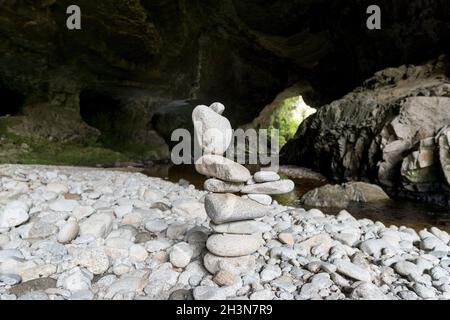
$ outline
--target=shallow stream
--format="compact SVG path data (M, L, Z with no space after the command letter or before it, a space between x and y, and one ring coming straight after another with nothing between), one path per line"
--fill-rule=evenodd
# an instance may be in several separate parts
M355 218L360 219L366 218L376 221L380 221L387 226L391 225L412 227L417 230L434 226L446 231L450 233L450 210L436 206L403 200L391 200L369 203L352 203L346 208ZM193 165L184 165L180 166L166 165L156 165L143 171L143 173L149 176L162 178L177 183L181 180L185 180L192 184L197 188L203 190L203 183L206 178L196 172ZM298 199L304 194L312 189L319 187L328 182L309 179L293 179L296 185L295 190L286 195L273 197L281 204L296 207L307 207L300 205ZM336 208L320 208L320 210L327 214L336 214L342 209Z

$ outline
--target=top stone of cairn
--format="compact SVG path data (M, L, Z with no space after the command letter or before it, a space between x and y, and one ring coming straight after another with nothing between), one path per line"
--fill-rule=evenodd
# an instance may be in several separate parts
M205 154L223 155L231 143L233 134L231 125L228 119L219 114L224 110L223 104L214 103L209 107L202 105L197 106L193 111L192 116L195 138Z

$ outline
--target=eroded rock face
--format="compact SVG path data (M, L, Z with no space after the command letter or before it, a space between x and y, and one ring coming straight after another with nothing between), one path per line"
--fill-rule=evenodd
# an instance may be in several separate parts
M368 179L379 184L387 191L409 197L413 197L448 205L449 201L449 185L445 175L446 161L448 153L446 147L448 141L443 129L450 123L450 87L448 75L450 68L449 58L443 56L436 60L422 66L404 66L386 69L376 73L374 77L365 81L363 85L341 99L323 107L301 125L294 139L287 144L282 151L285 162L309 167L319 171L338 181Z
M0 32L5 40L0 42L0 88L7 87L23 94L25 102L23 128L31 129L47 138L55 136L64 140L80 140L99 135L98 131L83 122L78 110L85 104L81 101L87 91L107 95L119 100L124 109L137 111L137 117L132 111L129 118L135 124L136 136L142 136L142 143L152 139L145 134L155 110L177 100L198 99L208 103L219 100L229 107L224 112L233 124L249 123L280 92L291 85L293 79L317 83L325 102L348 91L373 72L387 66L424 61L448 49L450 12L446 0L432 1L419 0L395 2L384 0L377 4L383 7L383 31L368 36L363 21L367 18L365 0L347 3L337 0L323 1L309 0L293 1L277 0L263 6L259 1L192 1L187 5L181 0L130 1L120 0L107 0L99 4L84 0L77 2L82 12L82 32L68 31L65 25L70 1L39 0L28 3L13 1L2 1ZM157 128L159 134L163 136L166 129L162 126ZM39 127L44 119L46 125Z

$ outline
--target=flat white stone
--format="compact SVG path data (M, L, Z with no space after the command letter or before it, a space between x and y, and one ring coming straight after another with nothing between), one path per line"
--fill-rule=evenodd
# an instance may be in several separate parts
M206 246L209 251L215 255L226 257L235 257L248 255L258 250L259 247L264 243L260 234L252 235L224 234L213 234L207 239Z
M69 221L64 225L60 228L57 239L58 239L58 242L63 243L67 243L71 241L76 238L79 232L79 224L75 221Z
M242 198L232 194L210 194L205 197L205 208L208 215L214 224L221 224L227 222L239 221L243 220L254 219L262 217L268 212L268 207L260 204L252 200Z
M262 194L247 194L248 198L259 203L263 205L271 205L272 203L272 197L268 195Z
M254 174L253 178L256 183L260 183L277 181L280 180L280 176L275 172L271 171L259 171Z
M13 201L8 204L0 213L0 228L9 228L17 226L22 224L29 219L29 206L25 203L21 201Z
M112 228L113 219L112 214L104 213L96 213L91 216L80 224L80 235L84 236L87 235L92 235L98 238L105 238L110 232Z
M250 172L247 168L233 161L218 155L204 155L198 159L195 163L195 167L198 172L203 175L216 178L222 180L229 182L245 182L251 177Z
M226 182L218 179L212 178L211 179L207 179L204 183L204 189L211 192L218 193L238 193L243 188L244 184L242 183L236 183Z
M244 186L241 192L248 194L260 194L275 195L288 193L294 190L295 185L293 181L286 179L282 180L262 183L257 183L252 185L248 185Z
M175 267L182 268L186 267L189 263L194 253L192 248L189 244L184 242L180 242L173 246L169 256L170 261Z
M270 225L266 224L262 222L250 220L240 221L221 224L217 225L212 223L210 225L213 231L217 233L245 234L251 234L258 233L262 234L262 233L270 231L271 229Z
M50 202L49 208L54 211L71 212L77 207L79 206L79 205L78 201L74 200L57 200L51 203Z

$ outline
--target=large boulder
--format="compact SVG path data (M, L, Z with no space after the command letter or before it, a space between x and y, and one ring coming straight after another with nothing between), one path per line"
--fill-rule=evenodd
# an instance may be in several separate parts
M352 181L366 179L379 184L388 192L402 196L417 198L445 205L449 204L449 184L443 172L445 157L446 135L439 132L450 123L450 83L447 75L450 69L449 57L441 56L440 58L422 66L404 66L382 70L369 79L360 87L340 99L320 108L316 114L308 118L300 127L295 136L282 150L282 162L308 167L321 172L337 181Z
M301 199L302 203L308 206L331 207L345 208L351 201L358 202L371 202L389 200L389 197L379 186L362 182L351 182L340 185L327 185L312 190L303 195Z

